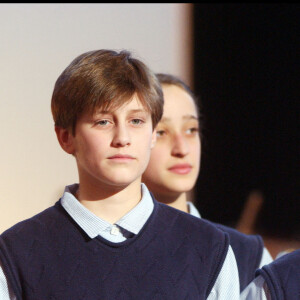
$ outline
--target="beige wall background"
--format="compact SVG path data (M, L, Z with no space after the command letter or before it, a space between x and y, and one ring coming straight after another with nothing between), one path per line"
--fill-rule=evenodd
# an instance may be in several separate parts
M55 136L50 108L50 101L55 81L67 65L77 56L86 51L104 48L120 50L128 49L145 62L156 72L168 72L179 76L192 85L191 69L192 64L191 25L191 4L174 4L0 4L0 135L1 141L0 154L0 233L16 223L37 213L56 202L63 191L64 186L78 181L74 158L66 154L60 147Z

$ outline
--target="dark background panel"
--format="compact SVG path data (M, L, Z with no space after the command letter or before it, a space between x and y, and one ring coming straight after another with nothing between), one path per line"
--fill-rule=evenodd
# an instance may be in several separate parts
M277 217L284 215L289 216L289 220L296 219L296 214L300 215L295 186L299 187L299 164L298 160L299 146L299 66L300 6L296 4L194 4L194 92L201 97L203 119L202 158L200 175L196 188L196 204L203 217L232 226L236 224L248 194L253 189L260 189L264 192L265 200L262 212L266 211L262 226L273 228ZM286 194L287 186L292 183L293 188Z

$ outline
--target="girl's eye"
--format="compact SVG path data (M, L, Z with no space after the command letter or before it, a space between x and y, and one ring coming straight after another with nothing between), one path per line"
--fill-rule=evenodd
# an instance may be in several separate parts
M165 135L166 132L163 130L157 130L156 133L157 137L163 137L161 136Z
M194 128L189 128L186 132L186 133L191 135L195 134L199 132L199 129L196 127L192 127Z

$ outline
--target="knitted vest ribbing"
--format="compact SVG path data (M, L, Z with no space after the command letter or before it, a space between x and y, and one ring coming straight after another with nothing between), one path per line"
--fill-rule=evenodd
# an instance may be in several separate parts
M300 249L285 255L275 260L271 263L265 266L261 269L256 272L256 275L262 275L264 278L270 291L272 300L300 300Z
M206 299L219 273L228 250L228 237L209 223L162 204L154 201L154 211L138 235L122 243L114 244L99 237L91 239L79 228L58 202L54 206L35 216L12 227L0 236L0 258L6 275L18 299L27 300L80 300L114 300L181 299Z

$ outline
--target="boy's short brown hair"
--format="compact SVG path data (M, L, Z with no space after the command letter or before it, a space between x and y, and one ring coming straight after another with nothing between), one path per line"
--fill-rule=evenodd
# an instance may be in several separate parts
M52 115L56 126L72 129L73 134L75 134L76 121L83 113L88 112L93 113L96 108L110 109L114 110L131 100L132 96L136 93L144 107L151 113L152 123L154 128L161 118L163 111L163 95L160 84L154 73L140 60L132 57L131 53L125 50L119 51L101 49L84 53L74 59L58 78L55 84L51 102Z

